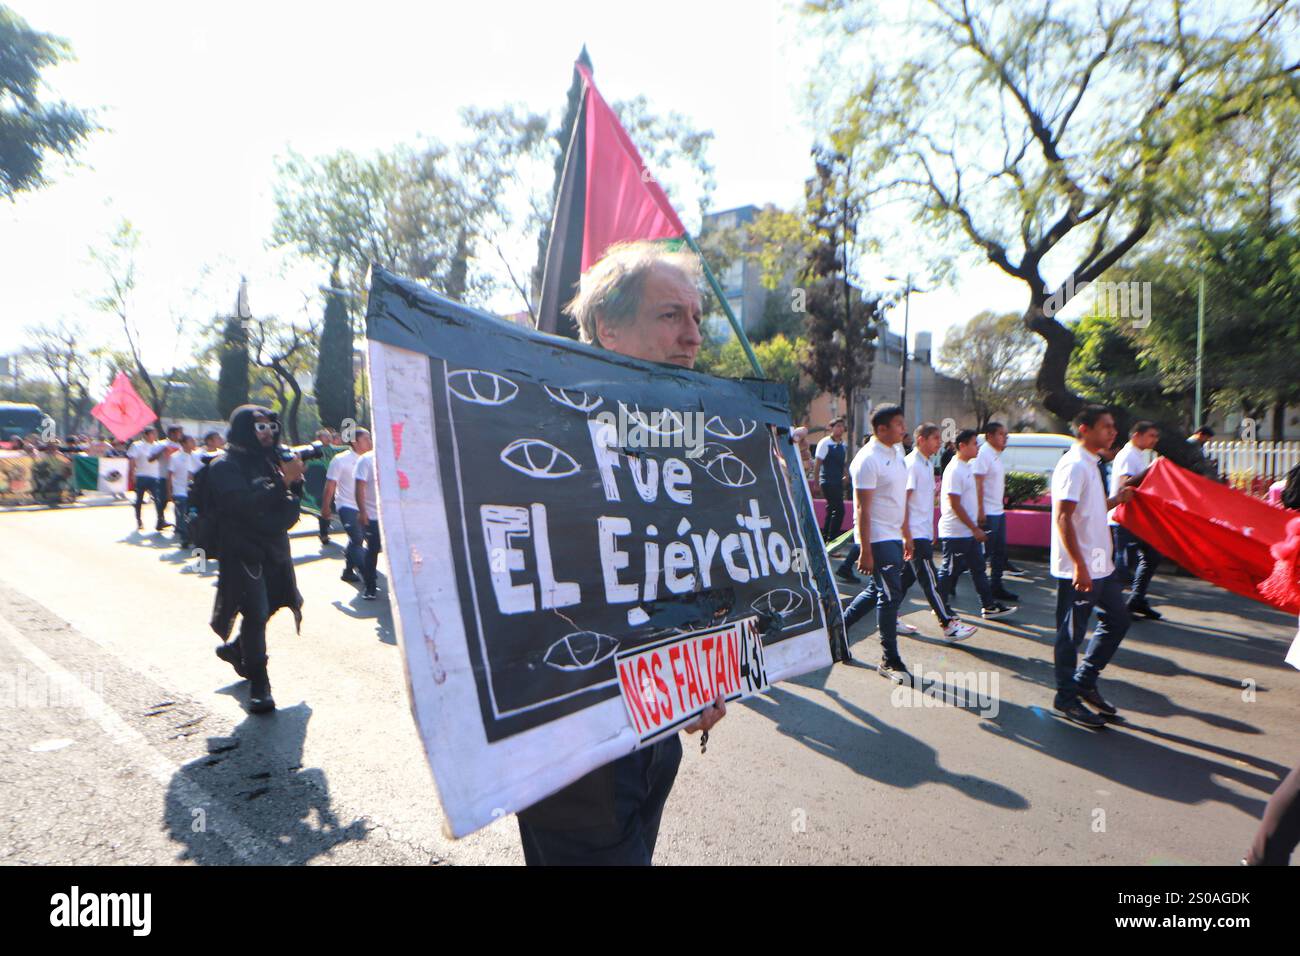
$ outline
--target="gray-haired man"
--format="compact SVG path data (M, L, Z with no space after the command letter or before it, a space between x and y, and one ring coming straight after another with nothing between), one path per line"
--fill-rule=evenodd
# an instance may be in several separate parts
M663 811L683 754L679 738L675 735L607 764L519 814L519 825L526 862L530 865L650 865ZM692 255L668 251L656 243L638 242L615 245L581 277L579 294L566 309L576 320L583 341L634 358L692 369L702 341L699 325L702 315L698 260ZM726 715L726 707L721 695L686 732L707 731Z

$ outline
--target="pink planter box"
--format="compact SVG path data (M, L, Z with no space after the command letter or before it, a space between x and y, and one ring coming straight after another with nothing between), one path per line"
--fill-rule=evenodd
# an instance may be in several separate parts
M1032 510L1010 509L1006 513L1008 547L1025 547L1046 549L1050 547L1051 510ZM813 503L819 527L824 525L826 511L826 500L814 497ZM851 528L853 517L853 503L845 500L845 513L839 533ZM1029 503L1050 506L1050 497L1043 497ZM936 523L939 512L936 507Z

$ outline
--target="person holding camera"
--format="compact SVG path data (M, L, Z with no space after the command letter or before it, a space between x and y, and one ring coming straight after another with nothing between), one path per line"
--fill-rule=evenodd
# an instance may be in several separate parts
M203 513L211 515L209 539L211 551L219 561L218 587L210 626L226 643L237 614L242 618L238 638L217 648L217 656L231 665L238 675L249 680L249 711L256 714L275 709L267 670L266 623L281 606L291 609L300 628L302 599L297 587L287 531L298 521L303 490L304 461L296 454L279 446L280 426L277 415L268 408L245 404L232 413L224 455L211 462L205 484Z

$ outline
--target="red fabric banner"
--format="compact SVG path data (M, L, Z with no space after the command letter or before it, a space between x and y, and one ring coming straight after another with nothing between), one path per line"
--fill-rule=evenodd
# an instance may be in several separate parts
M577 64L586 86L585 120L586 126L586 191L584 237L581 266L584 272L613 244L621 241L671 239L684 237L685 229L663 190L646 168L637 150L615 114L599 94L587 67Z
M1263 597L1258 586L1271 576L1276 562L1270 549L1286 540L1288 522L1295 514L1188 471L1163 458L1153 464L1130 502L1118 507L1115 519L1125 528L1192 573L1223 588L1294 614L1300 614L1300 598L1293 592Z
M151 407L138 395L125 372L119 372L103 401L92 409L91 414L98 420L119 440L125 441L136 435L144 427L152 423L157 417Z

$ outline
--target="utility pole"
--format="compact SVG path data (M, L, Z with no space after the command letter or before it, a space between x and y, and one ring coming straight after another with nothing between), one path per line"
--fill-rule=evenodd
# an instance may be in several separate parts
M1195 396L1195 421L1194 428L1199 429L1202 424L1202 385L1204 334L1204 279L1202 275L1198 281L1198 315L1197 338Z

